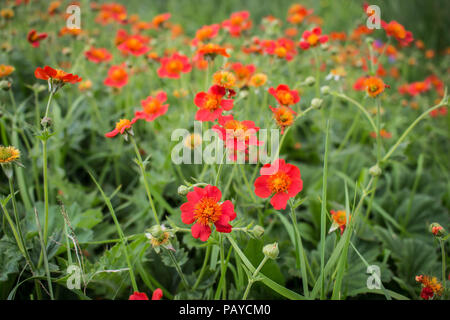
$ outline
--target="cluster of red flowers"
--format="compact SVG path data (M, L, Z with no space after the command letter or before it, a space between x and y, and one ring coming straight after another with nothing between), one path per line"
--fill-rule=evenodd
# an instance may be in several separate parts
M278 107L274 108L271 106L268 107L273 111L273 116L276 122L281 129L281 134L283 134L285 129L293 124L295 120L297 113L289 107L299 102L300 98L298 91L290 89L288 85L280 84L276 88L271 87L268 91L271 95L275 97L279 105Z

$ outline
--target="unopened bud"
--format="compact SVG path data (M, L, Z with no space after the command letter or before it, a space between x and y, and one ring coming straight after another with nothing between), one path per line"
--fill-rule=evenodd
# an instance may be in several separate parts
M251 231L250 231L255 238L260 238L264 234L265 230L262 226L258 225L257 225L253 227Z
M311 86L315 84L316 80L315 78L316 77L310 76L306 78L304 82L307 86Z
M189 190L189 188L188 187L184 185L180 185L178 188L178 193L180 196L184 196L188 194Z
M429 231L434 235L437 237L441 237L445 235L446 232L444 228L438 223L432 223L429 228Z
M370 37L367 37L366 39L366 43L370 45L372 45L372 44L374 41L374 39Z
M272 244L269 244L263 247L263 254L267 257L271 259L275 259L277 258L279 254L278 243L276 242Z
M320 89L321 93L324 95L328 95L330 92L330 87L328 86L322 86Z
M314 108L319 109L321 106L323 102L323 100L319 98L313 98L311 102L311 106Z
M1 81L0 82L0 89L7 91L11 88L11 82L7 80L3 80Z
M44 128L51 127L53 123L51 118L47 117L45 117L41 120L41 124Z
M380 176L382 172L381 168L380 168L377 163L377 165L372 166L369 170L370 175L372 175L374 177Z

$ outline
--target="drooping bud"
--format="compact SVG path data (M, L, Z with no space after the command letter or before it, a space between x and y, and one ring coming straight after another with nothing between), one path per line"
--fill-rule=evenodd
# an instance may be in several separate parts
M269 244L263 247L263 254L267 257L271 259L275 259L277 258L279 254L278 243L276 242L272 244Z
M45 117L41 120L41 124L43 128L47 128L52 126L53 123L51 118L49 117Z

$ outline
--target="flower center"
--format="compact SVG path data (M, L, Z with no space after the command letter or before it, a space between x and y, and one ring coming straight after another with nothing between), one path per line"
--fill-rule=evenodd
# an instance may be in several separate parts
M105 57L105 55L103 51L101 50L96 49L92 51L92 55L95 57L99 59L104 59Z
M282 172L277 172L270 177L268 182L270 190L272 191L272 193L286 192L291 184L291 180L289 176L286 173Z
M221 99L219 96L211 94L208 94L208 95L204 108L209 110L212 111L213 111L219 108Z
M138 40L134 38L130 38L132 39L127 40L127 47L133 50L138 50L142 48L142 43Z
M116 123L116 130L122 131L121 130L126 127L131 126L131 121L127 119L120 119L120 121Z
M313 33L310 36L309 34L307 41L311 44L309 45L313 46L317 44L319 39L317 35Z
M177 73L181 72L182 68L183 68L183 64L178 60L174 60L170 62L169 63L167 69L172 73Z
M275 53L278 57L282 58L286 56L287 51L285 47L280 46L275 49Z
M160 101L156 100L157 99L153 99L147 103L144 107L145 112L150 114L159 111L161 105Z
M231 18L231 24L234 26L238 26L243 22L243 18L242 17L238 15L239 16L235 16Z
M277 97L281 104L286 105L290 105L294 103L294 98L292 94L288 91L284 91L278 91L277 93Z
M237 120L230 120L224 126L228 134L228 130L233 130L232 135L236 138L240 140L248 139L248 136L247 138L246 133L247 127Z
M222 209L220 204L215 201L215 199L208 197L202 199L195 205L194 212L194 216L198 223L204 225L208 225L214 223L219 219L222 214Z
M123 80L126 76L126 72L122 69L117 69L113 71L111 77L112 78L117 81Z

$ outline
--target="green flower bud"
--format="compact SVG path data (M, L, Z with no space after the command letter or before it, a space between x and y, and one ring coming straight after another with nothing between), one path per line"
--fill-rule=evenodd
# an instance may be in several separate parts
M306 84L304 85L310 86L314 85L316 81L315 77L311 76L310 76L306 78L304 82Z
M372 166L369 170L369 173L374 177L380 176L382 172L381 168L380 168L377 163L377 165Z
M180 185L178 188L178 193L180 196L184 196L188 194L189 190L189 188L188 187L184 185Z
M267 257L271 259L275 259L277 258L279 254L278 243L276 242L272 244L269 244L263 247L263 254Z
M330 92L330 87L328 86L322 86L320 89L321 93L324 95L328 95Z
M313 98L311 102L311 106L314 108L319 109L321 106L323 102L323 100L319 98Z
M263 236L261 235L263 235L265 231L263 227L258 225L257 225L253 227L251 231L250 231L252 235L256 238L259 238Z

